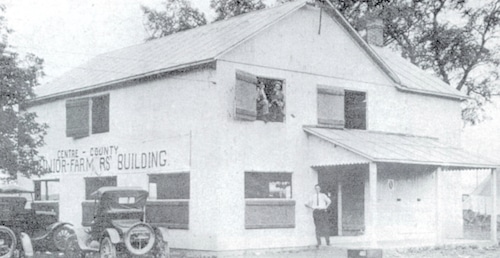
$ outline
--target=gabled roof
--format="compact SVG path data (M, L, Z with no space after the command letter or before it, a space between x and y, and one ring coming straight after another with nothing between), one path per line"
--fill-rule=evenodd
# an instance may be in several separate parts
M398 77L400 81L398 85L400 90L406 91L404 90L427 94L437 94L445 97L458 98L467 98L467 96L446 83L437 77L421 69L404 58L399 54L386 47L385 48L369 45L382 59L386 64Z
M173 34L166 37L102 54L92 59L88 62L68 72L43 86L36 88L37 100L49 99L53 97L62 96L71 93L88 90L176 70L214 62L220 56L287 16L306 5L307 0L298 0L270 8L256 11L186 31ZM437 78L421 70L402 58L381 49L370 47L336 10L331 9L326 13L344 27L358 45L362 47L375 62L394 82L396 87L401 90L434 95L458 99L462 99L466 96L454 89Z
M304 127L305 132L325 140L374 162L398 163L409 164L431 165L457 167L472 168L495 168L498 164L484 158L455 147L445 145L435 138L372 131L340 129L313 127Z
M40 97L78 90L87 89L129 80L200 64L212 62L220 55L248 39L255 34L273 24L294 11L306 5L306 0L299 0L276 7L245 14L226 20L217 22L185 31L176 33L162 38L135 45L96 56L86 63L68 72L51 82L38 88L36 93Z

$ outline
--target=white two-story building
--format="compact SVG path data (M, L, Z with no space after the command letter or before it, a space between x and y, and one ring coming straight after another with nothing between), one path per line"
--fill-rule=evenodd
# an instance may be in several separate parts
M86 225L92 220L90 194L102 185L138 186L150 191L146 212L148 221L170 227L171 248L217 252L269 248L303 247L316 244L312 213L304 204L318 183L334 202L328 210L332 242L416 239L435 241L462 237L462 213L459 169L489 168L495 176L495 164L460 150L461 102L466 96L387 49L377 46L383 38L380 24L374 23L367 31L368 45L334 9L298 0L275 7L254 12L100 55L39 89L28 109L37 113L40 121L48 123L50 127L42 152L52 173L38 178L20 180L22 184L35 188L38 205L59 211L60 220ZM260 84L264 93L258 96L256 86Z

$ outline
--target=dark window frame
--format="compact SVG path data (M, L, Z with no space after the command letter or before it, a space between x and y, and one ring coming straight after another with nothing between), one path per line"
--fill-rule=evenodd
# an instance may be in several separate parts
M108 186L117 186L117 176L105 176L103 177L84 177L85 183L85 200L94 200L94 198L90 195L101 187ZM99 181L104 183L98 185L98 187L92 186L91 188L89 184L92 181L90 180L94 180ZM106 182L105 181L105 180L110 180ZM107 182L112 182L110 183Z
M42 179L38 180L33 180L34 186L34 200L37 201L58 201L60 198L60 193L59 196L57 199L50 199L48 198L49 194L48 195L49 191L48 183L51 182L60 182L60 180L58 179ZM42 194L41 189L42 191L42 183L46 184L45 185L45 194ZM42 196L45 196L45 199L42 199Z
M267 122L286 123L286 104L287 100L286 93L286 80L282 78L276 78L252 74L241 70L236 70L235 93L235 119L239 120L250 121L260 120ZM258 95L257 86L261 83L264 85L265 101L261 100ZM274 89L276 81L281 84L281 94L274 94ZM264 107L269 108L269 113L264 116L265 111Z
M345 123L344 128L349 129L367 130L367 96L366 92L349 90L345 90L344 101L344 117Z
M177 172L175 173L160 173L148 174L148 188L150 187L150 184L155 183L156 185L156 191L155 200L190 200L191 181L191 177L190 172ZM169 180L175 180L171 186L167 185L172 182ZM148 189L150 192L150 197L154 195L151 194L151 189Z
M368 116L367 103L368 95L366 91L353 90L335 86L317 84L317 114L318 124L320 125L337 128L364 130L368 130Z
M71 99L66 101L66 137L81 138L86 137L92 134L96 134L109 132L110 126L110 94L102 94L83 98Z
M244 172L244 195L245 199L276 199L289 200L293 199L293 172L267 172L249 171ZM281 185L280 188L283 187L283 193L279 192L272 192L269 185L273 182L289 182L288 185ZM289 187L289 196L286 196L286 188Z

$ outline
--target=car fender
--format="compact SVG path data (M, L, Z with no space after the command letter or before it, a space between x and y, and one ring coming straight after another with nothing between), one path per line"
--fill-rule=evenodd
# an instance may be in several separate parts
M169 232L167 228L163 227L156 227L155 230L161 237L161 238L164 242L168 242L169 238Z
M67 225L71 227L73 227L73 224L65 222L57 222L52 224L47 227L47 231L50 232L54 231L56 228L62 226Z
M108 235L110 239L113 244L116 244L121 242L122 241L119 233L116 229L112 228L107 228L106 231L107 237Z
M20 240L22 248L24 253L24 257L33 257L34 255L33 246L31 240L31 239L27 233L21 232L20 235Z

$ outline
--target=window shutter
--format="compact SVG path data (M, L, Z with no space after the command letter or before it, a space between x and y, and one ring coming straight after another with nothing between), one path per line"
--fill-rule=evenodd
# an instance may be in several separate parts
M104 96L92 97L92 134L98 133L109 132L109 95L102 95Z
M41 181L34 181L34 195L35 195L34 199L39 201L40 199L41 201Z
M84 99L68 100L66 103L66 137L72 137L77 138L89 136L89 99L86 98Z
M345 122L344 113L344 89L330 86L318 85L317 92L317 98L318 96L317 104L317 108L318 124L333 126L338 127L344 127Z
M237 70L236 73L236 83L235 87L236 105L236 113L235 115L236 119L253 121L256 120L257 114L256 105L257 91L256 93L257 77L249 73L243 71Z

